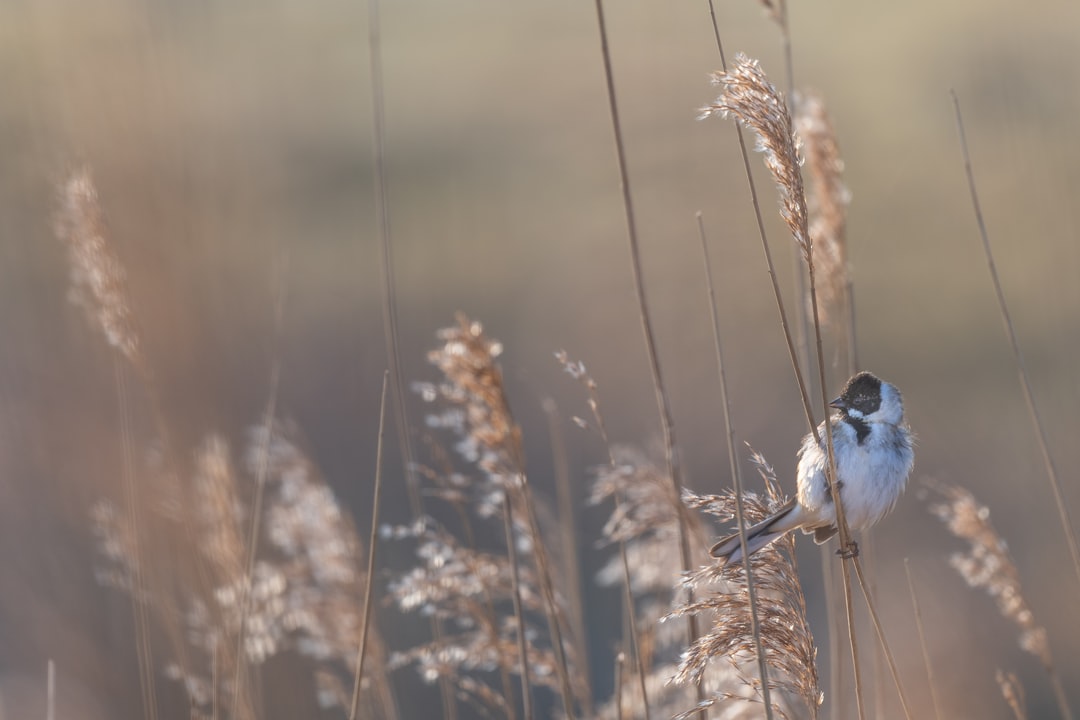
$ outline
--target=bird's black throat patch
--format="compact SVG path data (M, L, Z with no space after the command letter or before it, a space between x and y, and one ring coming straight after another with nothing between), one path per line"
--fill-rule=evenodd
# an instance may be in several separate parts
M861 446L871 431L869 424L863 419L854 417L845 413L843 416L843 421L851 425L856 432L857 443Z

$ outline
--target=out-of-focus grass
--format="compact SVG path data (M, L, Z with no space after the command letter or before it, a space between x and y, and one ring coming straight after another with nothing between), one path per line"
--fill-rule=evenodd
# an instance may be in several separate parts
M212 428L235 433L262 409L272 354L283 357L282 406L299 421L332 482L362 511L367 503L378 390L384 359L379 312L379 266L373 217L365 7L356 3L274 3L225 8L191 2L10 2L0 9L0 145L0 300L3 455L0 556L10 570L0 585L0 653L13 675L43 672L45 657L58 658L62 689L81 683L102 699L133 679L94 668L107 655L133 671L125 618L92 586L84 544L86 503L117 473L116 409L108 357L64 301L66 270L50 229L54 188L68 164L80 159L93 166L170 415L188 443ZM1059 1L1033 12L1007 2L791 4L797 81L822 90L837 127L853 198L849 228L863 364L902 386L919 442L917 472L971 485L994 509L1040 617L1047 618L1066 681L1080 677L1080 639L1070 618L1080 589L1059 570L1066 557L980 256L946 92L954 87L962 100L994 249L1075 515L1080 509L1068 472L1080 459L1075 445L1080 251L1076 236L1078 78L1077 5ZM456 308L480 318L506 343L505 374L541 492L549 464L538 398L552 393L566 409L581 406L550 354L560 347L585 360L601 385L613 438L641 442L658 430L631 289L592 10L589 4L397 1L383 7L389 185L406 376L429 377L422 351ZM693 119L712 94L706 74L717 66L705 4L611 3L609 29L641 233L647 286L691 485L710 492L726 479L708 319L692 214L702 209L713 243L737 427L786 475L803 426L766 282L731 128ZM940 596L922 592L947 706L978 716L1006 716L994 697L992 666L971 662L982 654L1023 670L1023 659L1008 641L985 638L995 610L942 578ZM927 577L948 577L942 558L948 543L911 493L878 532L881 609L890 628L910 625L899 558L906 554ZM760 57L774 79L783 78L777 35L756 4L748 0L719 7L726 47ZM272 328L275 262L286 255L288 287L284 336L275 344ZM570 463L579 478L601 456L588 439L571 434ZM1036 674L1022 672L1035 717L1046 693ZM898 646L905 673L918 671L918 647ZM404 518L404 490L391 487L387 513ZM767 223L782 248L779 221Z

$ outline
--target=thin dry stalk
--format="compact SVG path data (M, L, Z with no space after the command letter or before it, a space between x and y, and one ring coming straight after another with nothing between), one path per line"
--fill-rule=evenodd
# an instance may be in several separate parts
M617 720L623 720L622 700L623 694L623 673L626 661L624 653L620 651L616 654L615 663L615 688L616 714Z
M47 666L47 683L46 706L46 720L55 720L56 677L55 672L55 664L53 660L49 658Z
M772 720L773 713L768 676L768 668L762 642L757 597L750 554L747 550L746 524L743 505L743 488L741 470L736 453L735 429L732 421L724 365L719 323L713 278L702 214L697 212L697 221L703 258L717 365L731 474L735 496L735 515L743 557L743 565L746 577L751 626L766 717Z
M771 20L776 23L780 31L785 61L786 89L787 95L790 101L795 102L794 91L795 86L794 75L794 68L792 52L789 19L786 0L760 0L761 4L765 9ZM795 108L790 108L794 115Z
M681 472L676 445L674 424L660 369L658 353L648 312L635 217L615 88L602 0L595 0L602 58L621 188L628 243L641 325L649 361L656 401L660 417L668 473L673 491L673 500L678 521L680 560L684 572L689 572L693 565L686 509L680 501L682 490ZM697 619L690 615L687 620L688 643L694 642L698 636Z
M1010 672L1005 672L999 669L996 673L996 679L1005 701L1009 706L1017 720L1027 720L1028 716L1025 707L1025 696L1023 687L1016 675Z
M884 654L886 662L895 686L906 718L912 720L912 716L907 698L905 694L896 663L876 609L876 605L873 600L873 594L866 579L859 557L852 558L852 563L856 571L856 575L870 614L871 621L878 638L880 648Z
M519 652L520 672L524 710L523 709L524 720L531 720L534 716L531 682L530 678L531 674L527 644L527 638L522 601L520 574L516 542L513 530L513 515L509 491L503 491L503 511L505 538L509 563L511 570L513 606L517 630L517 637Z
M408 419L401 361L400 342L392 247L392 230L385 176L385 112L379 0L368 0L368 42L372 109L372 137L374 152L373 171L376 221L381 253L382 308L384 336L395 409L394 417L412 517L414 521L419 519L423 511ZM457 720L457 707L454 693L447 679L440 676L439 685L444 717L448 720ZM440 643L444 637L440 619L431 618L432 634Z
M1016 366L1028 414L1036 435L1046 471L1067 543L1076 576L1080 581L1080 548L1055 465L1051 456L1045 431L1035 402L1029 375L1008 308L992 252L975 182L975 177L969 152L959 100L955 91L950 91L953 100L961 150L971 200L984 252L1002 319Z
M360 633L357 663L350 715L350 720L357 720L361 684L366 656L367 637L373 608L374 571L378 544L379 513L382 485L382 462L388 375L390 371L384 371L380 404L378 433L371 527L368 548L368 558L363 601L364 613Z
M1025 651L1038 658L1049 678L1062 716L1068 720L1074 717L1063 689L1050 648L1045 628L1037 622L1023 594L1019 572L1009 553L1005 542L991 524L989 508L979 504L971 493L963 488L933 482L930 486L944 498L944 502L932 505L930 511L941 520L952 534L968 543L968 553L954 553L949 561L969 586L983 589L995 600L1002 615L1017 624L1021 630L1019 645Z
M415 520L422 513L422 504L406 412L406 398L401 366L397 306L392 246L392 229L388 195L385 180L385 112L379 0L368 0L368 41L371 93L373 115L372 122L374 191L376 223L380 243L382 266L382 308L386 350L394 401L396 408L395 419L405 472L410 507Z
M247 555L241 588L239 626L236 639L235 664L233 670L233 689L232 716L237 717L242 700L246 695L248 679L245 669L247 654L244 649L251 598L251 594L262 523L265 488L270 466L270 447L273 436L272 430L275 419L280 377L280 363L276 355L271 370L269 398L263 417L263 441L257 454L256 481L247 545ZM280 304L276 322L280 329L281 318Z
M576 653L581 662L580 668L588 694L585 699L583 711L586 716L592 715L592 685L588 660L587 639L584 617L584 601L582 592L574 502L564 440L559 420L558 409L553 399L545 397L542 406L548 420L549 434L553 459L563 548L564 568L563 572L569 598L569 615L572 625Z
M623 572L624 602L632 652L635 660L644 716L648 720L650 712L646 678L645 660L641 652L637 621L626 542L626 538L620 534L618 541L619 554ZM616 472L617 466L612 444L608 435L604 418L600 408L600 397L597 383L587 371L583 362L571 362L565 351L556 352L556 357L570 375L582 383L588 393L588 403L602 441L608 455L608 465L611 472ZM622 516L622 493L616 489L613 493L616 516ZM618 703L618 713L621 717L622 695L617 693Z
M133 589L132 597L135 620L135 635L144 713L152 720L157 717L157 707L153 653L151 645L147 584L145 576L145 550L141 541L139 499L135 477L134 440L126 373L118 359L114 365L120 415L120 428L123 462L122 473L126 506L131 535L131 553Z
M911 572L909 558L904 559L906 576L916 621L916 625L928 683L935 718L940 720L941 712L933 669L925 635L921 611L914 583Z

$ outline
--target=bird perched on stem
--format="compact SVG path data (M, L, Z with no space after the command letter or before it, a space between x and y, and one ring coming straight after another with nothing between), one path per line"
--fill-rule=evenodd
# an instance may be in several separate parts
M841 497L846 521L852 531L867 530L891 511L904 489L914 461L913 436L905 421L902 395L896 387L868 372L861 372L850 378L841 395L829 404L839 411L804 438L798 454L797 495L771 516L746 529L747 552L752 554L797 528L813 536L816 544L822 544L838 532L835 506L827 480L828 466L825 432L826 426L831 430ZM740 537L737 532L722 539L711 548L710 554L724 563L741 562L743 556Z

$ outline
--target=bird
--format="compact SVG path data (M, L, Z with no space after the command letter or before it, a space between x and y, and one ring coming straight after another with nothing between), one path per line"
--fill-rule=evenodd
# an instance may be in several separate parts
M891 511L902 494L914 464L914 437L905 420L902 396L897 387L868 372L860 372L849 379L840 395L828 405L838 411L804 438L797 455L797 494L774 513L746 530L747 552L753 554L796 529L814 536L815 544L823 544L838 532L833 496L827 482L828 459L825 434L826 426L831 429L838 480L845 518L850 529L861 531L873 526ZM710 550L710 555L720 560L720 564L742 562L743 554L739 533L734 533L718 541Z

